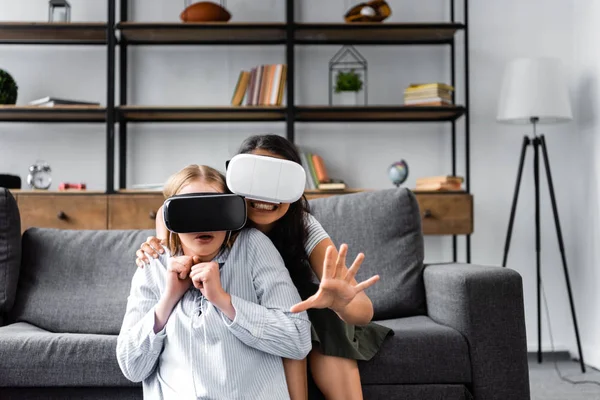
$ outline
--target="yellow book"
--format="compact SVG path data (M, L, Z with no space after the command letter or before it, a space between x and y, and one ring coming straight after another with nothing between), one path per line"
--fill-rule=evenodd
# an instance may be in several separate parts
M453 91L454 87L451 86L443 83L427 83L425 84L410 84L405 90L405 92L409 92L420 91L426 89L440 89L449 91Z
M250 72L246 71L241 71L235 89L234 94L230 103L234 106L240 106L246 93L250 79Z

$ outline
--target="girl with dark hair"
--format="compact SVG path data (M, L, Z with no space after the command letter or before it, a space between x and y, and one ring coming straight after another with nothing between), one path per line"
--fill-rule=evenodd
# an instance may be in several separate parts
M346 267L347 246L342 244L338 253L334 244L317 220L311 215L308 202L304 196L296 202L276 204L247 200L248 223L269 237L281 255L293 281L303 301L291 308L292 312L307 311L312 325L313 348L308 357L312 378L327 399L363 399L357 360L369 360L376 354L386 337L393 333L390 329L371 322L374 307L364 290L378 281L379 277L375 276L359 284L353 279L357 271L354 267L349 271ZM238 154L249 153L261 156L281 158L301 164L300 156L295 146L285 138L277 135L256 135L248 138L241 144ZM291 399L306 399L308 395L306 360L284 359L284 367ZM146 254L156 258L162 248L159 239L150 237L136 253L136 264L141 267L148 261ZM163 239L167 232L162 220L157 218L157 235ZM360 265L364 255L358 254L355 264ZM330 265L336 265L334 269L323 269L326 262ZM315 275L320 283L314 281Z

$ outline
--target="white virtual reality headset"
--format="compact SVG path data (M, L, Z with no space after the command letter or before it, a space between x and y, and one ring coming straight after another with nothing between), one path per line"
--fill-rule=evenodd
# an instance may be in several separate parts
M235 194L254 200L272 203L293 203L302 197L306 183L306 173L302 166L294 162L272 157L249 154L238 154L227 163L226 180L229 190Z

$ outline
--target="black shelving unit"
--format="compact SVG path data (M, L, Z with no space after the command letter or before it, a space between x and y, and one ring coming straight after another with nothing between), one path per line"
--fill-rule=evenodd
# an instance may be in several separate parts
M0 121L23 122L97 122L106 124L106 194L115 193L115 124L119 130L119 189L126 189L127 157L127 128L129 123L144 122L286 122L286 138L295 142L295 124L313 122L371 122L390 123L413 122L434 122L451 124L452 174L457 174L457 121L464 117L464 169L466 192L470 194L470 161L468 0L463 0L463 22L456 21L455 0L449 0L450 21L426 23L299 23L295 21L294 0L286 0L285 23L146 23L129 21L129 0L120 0L120 21L116 20L117 0L108 0L108 15L106 23L0 23L0 44L97 45L107 46L107 99L105 108L90 108L58 107L47 109L32 107L0 107ZM449 48L451 61L450 77L452 86L456 88L457 74L456 33L463 31L464 61L464 104L446 107L374 106L341 107L335 106L296 106L295 101L295 47L311 45L431 45ZM128 46L161 46L165 45L279 45L285 48L287 69L286 106L193 107L128 106ZM119 102L115 104L116 87L115 76L117 66L115 62L117 48L119 52ZM466 261L470 262L470 235L466 235ZM453 236L453 260L457 261L457 236Z
M295 17L294 0L286 0L286 17L284 23L144 23L128 21L128 0L121 0L121 20L115 27L120 33L120 106L115 109L119 126L119 189L126 189L127 123L136 122L252 122L286 121L286 137L294 143L296 123L308 122L438 122L451 124L452 174L457 174L457 130L456 123L459 118L465 118L465 170L466 192L470 193L469 145L468 26L468 0L463 0L464 12L463 22L456 22L455 0L450 0L450 21L434 23L297 23ZM295 47L307 45L436 45L449 47L451 59L451 85L456 87L456 34L459 30L464 32L464 42L465 104L451 107L367 106L359 107L295 106ZM252 106L230 107L161 107L127 106L127 47L134 45L285 45L287 67L286 107L260 107ZM466 235L466 260L470 262L470 236ZM457 261L457 237L453 235L453 260Z
M105 46L107 53L107 98L106 107L72 106L57 106L49 108L30 106L0 106L0 122L49 123L104 123L106 127L106 145L107 193L114 192L109 189L114 187L114 92L115 88L114 75L116 39L115 32L115 0L108 0L108 18L106 22L72 22L68 23L42 22L0 22L0 45L58 45L81 46Z

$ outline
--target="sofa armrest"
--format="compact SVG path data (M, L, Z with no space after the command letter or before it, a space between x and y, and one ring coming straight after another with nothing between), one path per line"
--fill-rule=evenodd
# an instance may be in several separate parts
M10 191L7 189L0 187L0 327L6 323L6 317L14 305L21 262L21 232L20 215L16 200Z
M438 323L454 328L465 337L469 347L472 372L472 393L476 399L497 400L503 399L521 400L530 399L522 278L516 271L506 268L498 267L448 263L427 265L424 271L424 279L428 316Z

